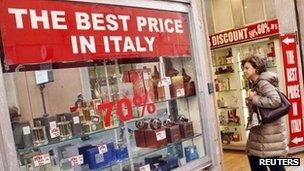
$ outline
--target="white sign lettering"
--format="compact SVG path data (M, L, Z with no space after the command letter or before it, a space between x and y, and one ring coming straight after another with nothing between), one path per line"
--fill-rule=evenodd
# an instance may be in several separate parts
M287 63L290 64L295 64L295 60L294 51L292 50L287 50L286 53L287 59Z
M293 99L300 98L300 89L299 85L291 85L293 86L288 86L287 89L287 91L289 99Z
M298 107L296 106L298 106L297 103L298 102L293 102L292 104L293 116L297 116L298 114Z
M291 133L295 133L300 132L302 131L301 124L301 119L294 119L296 120L291 120Z
M297 78L297 68L295 67L293 68L287 68L287 81L289 82L298 81Z

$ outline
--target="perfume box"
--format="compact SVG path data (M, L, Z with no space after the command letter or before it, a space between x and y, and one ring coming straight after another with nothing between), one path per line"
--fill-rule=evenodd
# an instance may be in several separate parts
M145 130L146 144L147 147L156 148L157 148L167 145L166 129L164 128L161 128L159 129L154 130L150 129Z
M55 116L52 116L48 117L43 117L34 119L34 123L36 119L41 121L42 126L45 126L46 132L49 142L56 142L60 140L60 131L58 127L57 126L57 120Z
M19 123L20 122L13 124L13 133L16 146L16 147L21 149L31 147L33 146L32 136L32 132L30 127L30 123L28 122L23 122Z
M145 130L135 130L134 133L136 144L137 147L147 147L146 143L145 134Z
M185 92L183 80L183 76L175 76L171 78L172 85L171 83L170 87L171 95L173 97L181 97L185 96Z
M166 135L168 143L173 143L178 142L181 138L180 129L179 125L174 125L170 127L166 127L165 130L166 128Z
M83 153L84 158L84 162L85 160L89 166L90 169L97 169L102 168L107 166L113 162L116 161L116 154L113 141L110 143L106 144L106 149L105 147L103 151L100 150L98 146L92 146L88 148L85 149Z
M162 156L163 155L157 154L153 154L155 155L151 155L144 158L145 164L148 164L153 165L153 164L158 162L160 158L161 160Z
M178 162L178 158L173 156L169 156L171 155L164 157L160 159L158 160L160 161L158 161L161 166L165 166L166 169L169 170L176 168L180 167L179 166Z
M66 117L69 122L70 120L72 131L73 136L78 136L82 134L83 133L82 130L81 124L80 120L79 113L76 112L72 113L66 113Z
M194 136L193 125L193 123L191 122L182 122L178 123L180 129L181 137L184 138L188 138Z

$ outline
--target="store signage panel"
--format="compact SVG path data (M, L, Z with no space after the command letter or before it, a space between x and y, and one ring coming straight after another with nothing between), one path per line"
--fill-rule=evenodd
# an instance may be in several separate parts
M190 57L190 50L188 20L187 14L182 13L145 9L86 3L59 1L37 0L25 0L19 1L1 0L0 21L4 53L4 63L7 65L30 64L53 63L63 63L79 61L88 61L104 59L123 58L141 58L165 56L172 57Z
M248 26L243 28L231 30L219 33L209 36L210 46L213 49L231 45L235 44L263 38L278 34L279 34L278 21L277 19L273 20L272 20L259 23L251 25Z
M296 36L293 32L292 34L286 34L281 36L280 40L281 40L283 59L284 67L285 81L286 89L286 93L291 103L291 109L288 115L289 124L289 128L290 141L289 146L294 147L304 145L303 136L303 122L302 111L301 92L299 76L300 71L298 66L299 62L298 60L296 40Z

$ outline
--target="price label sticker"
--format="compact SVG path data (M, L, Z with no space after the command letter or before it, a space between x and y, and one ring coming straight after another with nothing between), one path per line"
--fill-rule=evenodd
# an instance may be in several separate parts
M180 97L185 96L185 92L184 88L180 88L182 89L177 89L176 91L177 97Z
M57 126L56 121L53 121L49 123L50 127L50 129L56 128Z
M171 82L171 78L169 77L165 77L163 78L162 78L161 82L161 86L168 86L172 84Z
M161 131L160 131L156 133L157 142L158 141L165 139L166 139L166 134L165 130Z
M27 126L22 128L23 132L23 135L27 135L31 133L30 128L31 127Z
M91 119L91 120L93 123L97 123L97 125L100 121L100 118L97 116L93 116Z
M73 117L73 120L74 124L79 124L80 122L80 118L78 116L74 116L76 117Z
M100 145L98 146L99 154L103 154L107 152L108 152L107 147L107 145L105 144Z
M95 111L92 109L91 111L90 109L90 114L91 116L95 115Z
M57 127L50 129L50 132L51 138L55 138L60 136L60 129Z
M48 154L43 154L37 155L33 157L34 167L37 167L45 165L51 163L50 155L47 153Z
M138 169L141 171L151 171L150 164L148 164L146 165L142 166Z
M97 154L96 153L95 158L96 163L99 163L104 162L104 158L103 154Z
M71 163L72 165L72 167L80 165L84 163L84 160L83 155L79 155L71 157L68 159Z

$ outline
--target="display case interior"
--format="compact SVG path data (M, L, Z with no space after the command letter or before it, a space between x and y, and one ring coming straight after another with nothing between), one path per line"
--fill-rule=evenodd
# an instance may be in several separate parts
M205 149L202 119L199 106L200 99L197 94L196 72L192 58L188 57L170 58L160 57L154 60L134 60L128 63L117 60L100 62L88 67L65 69L49 69L54 75L54 81L46 84L43 93L35 83L35 73L30 71L5 74L6 81L13 80L18 83L14 89L9 90L15 94L18 102L19 114L13 130L16 135L22 135L22 139L15 138L19 162L21 170L94 170L98 169L107 170L136 170L142 167L170 169L181 167L194 160L203 158L206 154ZM158 155L155 159L150 155ZM47 113L43 112L44 105ZM44 98L45 103L40 99ZM42 92L44 96L40 96Z
M281 80L283 77L282 73L278 72L281 67L282 63L280 56L279 43L278 39L264 39L220 49L212 50L212 60L213 76L215 85L217 113L219 118L220 124L223 147L225 149L244 150L246 141L247 141L248 131L246 131L247 118L249 114L248 109L245 102L245 98L247 95L248 90L252 88L252 83L244 77L241 65L241 61L247 57L255 55L263 59L266 63L267 71L275 72ZM280 88L283 87L281 82Z

